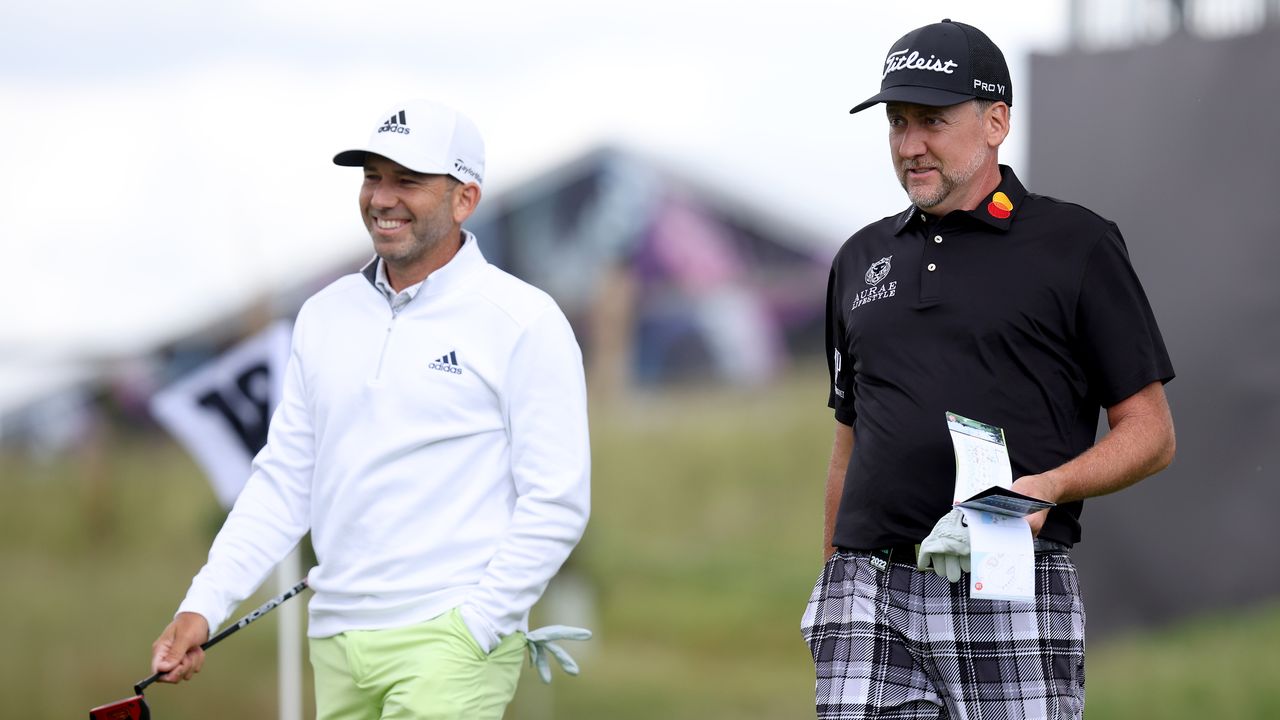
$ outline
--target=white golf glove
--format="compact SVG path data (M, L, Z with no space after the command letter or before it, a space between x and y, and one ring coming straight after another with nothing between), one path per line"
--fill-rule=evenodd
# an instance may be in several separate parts
M543 683L550 684L552 679L551 667L548 656L556 658L565 673L575 676L579 674L579 667L570 655L554 641L561 640L588 640L593 635L589 629L560 625L552 625L529 631L526 636L531 665L536 668Z
M933 569L938 575L944 577L951 582L959 582L962 572L970 572L970 540L969 531L960 508L954 508L936 523L931 533L920 545L918 556L918 569L923 570Z

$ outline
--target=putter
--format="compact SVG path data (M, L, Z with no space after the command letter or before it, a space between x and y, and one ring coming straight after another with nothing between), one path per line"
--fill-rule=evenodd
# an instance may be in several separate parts
M150 720L150 712L143 695L144 689L158 679L163 673L157 672L134 686L135 696L94 708L89 711L90 720ZM304 590L308 586L305 579L285 592L273 598L202 644L200 649L207 650L219 642L267 613Z

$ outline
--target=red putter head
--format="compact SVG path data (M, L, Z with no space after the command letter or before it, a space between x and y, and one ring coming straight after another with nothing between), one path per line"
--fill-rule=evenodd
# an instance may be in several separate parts
M94 708L90 710L90 720L150 720L150 712L142 693L126 699Z

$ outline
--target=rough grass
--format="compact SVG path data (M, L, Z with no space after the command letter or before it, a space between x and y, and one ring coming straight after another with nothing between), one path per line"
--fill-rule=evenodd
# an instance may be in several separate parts
M1221 720L1280 718L1280 601L1242 612L1221 614L1188 620L1158 632L1132 635L1100 642L1090 638L1092 644L1087 659L1087 716L1092 720L1147 718L1211 718Z
M575 597L561 582L551 592L583 610L549 599L535 611L535 622L588 623L598 635L572 649L584 668L581 678L558 677L549 689L526 672L509 720L739 718L783 719L811 717L812 669L797 625L818 568L822 479L831 433L819 369L770 388L723 390L684 389L593 408L594 503L591 527L565 573L588 591ZM150 642L166 622L202 560L221 515L206 482L183 452L165 439L117 431L106 436L98 451L44 459L0 453L0 690L0 718L83 717L89 707L129 696L132 684L147 674ZM1242 615L1203 618L1153 634L1090 640L1088 718L1280 718L1280 605ZM270 616L216 649L197 681L183 688L157 687L147 695L157 718L274 717L275 617Z

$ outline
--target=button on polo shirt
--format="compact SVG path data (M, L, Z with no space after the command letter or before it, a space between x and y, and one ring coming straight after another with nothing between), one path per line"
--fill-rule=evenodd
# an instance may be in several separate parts
M1003 166L1000 186L976 210L953 212L932 222L915 207L862 229L841 248L833 262L828 291L827 353L833 383L829 401L838 421L854 427L855 440L834 535L837 546L868 549L920 542L952 504L955 464L944 415L949 411L1005 428L1015 478L1055 468L1088 448L1094 440L1100 408L1116 404L1151 382L1171 380L1173 372L1160 332L1116 226L1079 206L1028 193L1010 169ZM1064 504L1052 512L1040 536L1070 545L1080 539L1079 502Z

